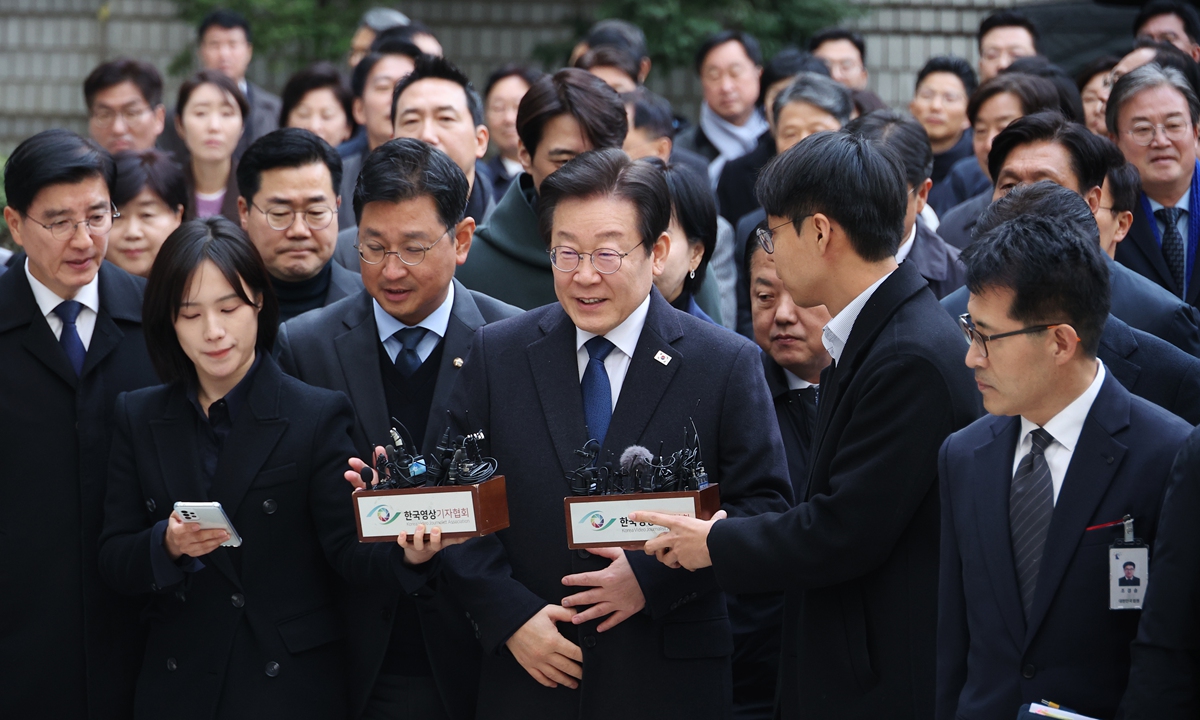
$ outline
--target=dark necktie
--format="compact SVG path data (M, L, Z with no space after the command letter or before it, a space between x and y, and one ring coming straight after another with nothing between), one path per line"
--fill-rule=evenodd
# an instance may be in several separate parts
M1026 618L1028 619L1035 595L1039 568L1054 507L1051 474L1044 455L1045 448L1055 440L1045 430L1038 428L1031 432L1032 450L1021 459L1010 488L1010 532L1019 589Z
M603 361L616 346L601 335L586 341L585 346L589 354L589 360L581 381L585 419L590 434L602 447L611 418L612 410L612 394L610 380Z
M83 307L79 301L68 300L61 303L53 310L54 314L62 320L63 326L59 340L77 376L81 376L86 352L77 329L76 321Z
M1185 256L1185 242L1178 229L1178 221L1185 212L1182 208L1161 208L1154 212L1156 219L1164 224L1162 236L1162 251L1164 258L1182 296L1186 293L1185 280L1186 267Z
M403 347L396 356L395 365L398 372L406 379L412 376L422 364L420 357L417 352L417 347L429 331L423 327L416 327L412 328L403 328L392 335L402 343Z

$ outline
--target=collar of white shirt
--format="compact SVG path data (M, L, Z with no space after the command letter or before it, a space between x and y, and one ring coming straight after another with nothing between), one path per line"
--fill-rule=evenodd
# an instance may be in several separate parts
M1106 374L1106 370L1102 362L1097 360L1097 369L1093 381L1080 395L1041 427L1053 437L1054 441L1046 450L1047 461L1050 466L1054 491L1054 497L1056 501L1069 464L1088 414L1103 384ZM1040 426L1021 416L1021 435L1014 458L1014 475L1021 459L1032 450L1031 432ZM1065 450L1064 455L1056 452L1056 445Z
M1172 207L1184 210L1186 212L1190 212L1190 187ZM1147 196L1152 212L1167 207L1152 199Z
M836 364L841 361L841 356L857 318L863 308L873 294L879 287L893 272L889 272L870 286L854 299L825 326L822 333L822 342Z
M418 345L417 352L423 363L446 334L455 296L454 282L450 282L445 300L435 310L414 326L408 326L386 312L376 300L372 299L372 306L379 338L393 363L403 344L393 336L397 331L410 327L422 327L430 330Z
M817 385L801 378L785 368L784 370L785 376L789 390L796 390L803 389Z
M898 265L904 262L911 252L914 244L917 231L917 224L915 221L909 234L896 253L895 258Z
M648 294L640 305L620 324L604 335L619 350L630 360L635 350L648 314L650 299ZM586 368L586 361L587 355L584 344L597 335L576 327L576 336L577 352L583 351L585 360L582 368ZM580 369L580 378L582 379L583 369Z
M99 271L91 281L80 289L72 299L81 303L85 309L91 311L90 315L83 311L77 319L77 331L85 348L90 347L90 340L95 324L95 318L99 311L100 301L98 289L99 281ZM31 289L40 311L46 319L56 337L60 337L62 326L62 320L52 312L66 299L59 296L33 276L29 268L29 258L25 259L24 269Z

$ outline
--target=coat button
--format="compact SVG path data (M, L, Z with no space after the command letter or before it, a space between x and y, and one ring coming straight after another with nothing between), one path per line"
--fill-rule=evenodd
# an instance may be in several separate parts
M387 621L391 621L393 614L393 609L390 607L385 607L381 613L382 620Z
M166 662L166 666L169 671L175 671L177 668L177 661L173 658L168 658Z
M582 559L587 559L593 556L585 549L578 549L577 552L577 556Z
M276 501L272 499L268 499L262 503L262 508L263 512L269 515L274 514L277 509L277 505Z
M145 504L148 512L154 513L156 506L155 499L151 498L146 500Z
M597 643L597 638L593 635L588 635L583 637L583 643L585 647L590 648L594 648Z
M238 593L234 593L231 598L232 605L236 608L240 608L244 606L245 602L244 595Z
M1025 664L1022 669L1022 676L1026 679L1032 679L1036 674L1036 667L1032 664Z
M272 677L276 677L279 673L280 667L277 662L271 661L266 664L265 668L265 672L267 676Z
M159 588L158 588L157 584L152 582L150 585L150 590L153 592L157 592Z

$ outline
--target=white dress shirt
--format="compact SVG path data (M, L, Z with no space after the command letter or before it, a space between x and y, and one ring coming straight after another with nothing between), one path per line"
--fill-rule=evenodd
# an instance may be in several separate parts
M509 159L501 156L500 160L502 165L509 176L514 178L524 171L523 165L518 161Z
M822 333L822 342L836 364L840 361L844 349L857 318L863 308L878 287L893 273L889 272L870 286L854 299L825 326Z
M1097 359L1097 371L1094 379L1085 391L1045 424L1042 428L1055 439L1043 452L1050 471L1053 489L1053 499L1056 503L1086 418L1102 386L1106 373L1103 363ZM1014 456L1013 475L1015 475L1021 461L1032 449L1032 432L1040 427L1021 416L1021 436Z
M72 299L81 303L83 307L76 319L76 329L85 351L90 347L90 341L93 335L100 303L98 289L99 275L98 271L92 281L81 288ZM59 296L34 277L29 268L29 261L26 257L24 269L35 299L41 312L45 318L56 339L60 339L64 323L53 311L66 299Z
M422 327L429 330L417 346L416 351L423 364L433 352L446 333L454 300L455 285L451 282L448 288L447 296L441 305L415 326L407 326L386 312L376 300L372 301L373 311L380 340L393 364L404 345L394 335L397 331L410 327Z
M917 223L914 222L912 229L907 237L898 249L895 259L898 265L904 262L912 250L917 230Z
M615 347L604 360L604 366L610 382L612 406L615 410L622 386L648 314L650 295L618 326L604 335ZM597 335L577 328L576 333L578 369L580 383L590 359L585 343Z
M785 368L784 370L785 376L789 390L796 390L808 388L817 385L801 378Z

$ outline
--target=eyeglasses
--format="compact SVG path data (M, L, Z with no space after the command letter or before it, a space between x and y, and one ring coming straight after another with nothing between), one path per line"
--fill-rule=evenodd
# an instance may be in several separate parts
M1178 120L1172 120L1164 124L1153 124L1145 122L1135 123L1131 129L1123 132L1131 137L1140 146L1150 146L1157 135L1158 130L1162 130L1166 138L1171 141L1181 141L1188 138L1191 127L1190 121Z
M68 240L76 234L76 227L86 224L89 234L99 236L105 235L111 230L114 219L122 216L111 202L111 211L101 211L95 212L83 221L75 222L68 219L61 219L49 224L42 223L30 217L31 221L49 231L56 240L63 241Z
M1014 336L1039 332L1055 328L1067 323L1060 323L1030 326L1014 331L989 335L979 332L968 314L963 314L958 317L958 323L969 344L978 344L980 348L982 357L987 358L988 354L987 342Z
M387 251L382 247L375 245L359 243L355 245L363 261L371 265L378 265L386 261L388 255L395 255L405 266L418 266L425 258L426 253L440 242L452 229L447 228L430 246L422 246L418 244L407 245L398 251Z
M800 223L812 214L808 214L796 219L787 221L771 228L765 228L761 227L756 229L756 238L763 250L769 254L773 254L775 249L773 236L776 230L789 224Z
M314 206L302 211L297 211L285 206L273 206L265 210L252 203L253 207L265 215L269 226L273 229L279 231L286 230L294 224L296 215L301 214L307 227L311 230L322 230L329 226L334 215L333 210L326 206Z
M553 268L561 272L573 272L578 268L581 261L581 256L588 256L593 267L598 273L608 275L615 273L621 268L623 259L633 251L623 253L617 250L604 248L591 253L582 253L564 246L558 246L548 250Z
M102 108L97 110L92 114L91 119L97 126L104 127L110 127L115 121L117 116L122 117L127 125L133 125L148 113L152 109L144 105L136 107L128 107L117 111L107 108Z

